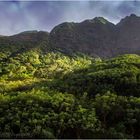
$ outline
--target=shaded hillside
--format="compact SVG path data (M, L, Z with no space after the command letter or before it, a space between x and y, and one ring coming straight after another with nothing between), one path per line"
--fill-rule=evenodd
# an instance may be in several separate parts
M111 56L114 44L114 39L115 35L114 33L115 25L109 22L103 18L96 18L92 20L87 20L80 23L64 23L55 27L51 32L50 35L50 40L52 47L65 53L70 53L70 54L74 53L79 52L87 54L94 56L98 56L102 57L107 56Z
M128 16L123 19L116 25L117 27L118 32L117 39L115 47L117 48L116 53L117 54L133 53L140 54L140 17L137 16L133 14L130 16Z
M40 32L36 31L27 31L29 32L24 32L16 35L10 36L1 36L0 39L0 55L1 53L0 59L6 58L8 57L12 57L27 51L36 49L41 51L41 50L44 51L45 49L46 53L48 48L49 48L48 41L48 36L49 34L47 32L39 31Z
M129 16L128 16L123 19L116 25L113 24L101 17L97 17L91 20L86 20L80 23L64 23L57 26L51 31L50 36L51 47L62 52L70 54L77 52L88 54L92 56L97 56L105 58L116 56L120 54L130 54L134 53L136 54L140 54L140 32L139 28L140 24L140 17L137 16L133 14Z

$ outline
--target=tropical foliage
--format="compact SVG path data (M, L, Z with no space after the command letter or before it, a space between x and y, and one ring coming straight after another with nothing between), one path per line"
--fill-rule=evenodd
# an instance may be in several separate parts
M140 138L140 69L140 56L136 55L125 55L106 60L103 60L99 58L93 58L80 54L73 56L67 56L63 54L54 52L43 53L37 49L16 54L14 57L5 52L1 52L0 59L0 138Z

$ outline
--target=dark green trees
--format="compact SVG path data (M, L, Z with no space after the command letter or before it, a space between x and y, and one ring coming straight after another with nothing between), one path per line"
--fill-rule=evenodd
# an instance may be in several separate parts
M64 55L60 53L43 53L38 50L31 50L31 51L20 53L17 55L12 57L2 55L7 59L0 61L0 138L140 138L139 132L140 124L140 56L136 55L125 55L107 60L102 60L99 58L94 59L83 55L79 55L72 57Z

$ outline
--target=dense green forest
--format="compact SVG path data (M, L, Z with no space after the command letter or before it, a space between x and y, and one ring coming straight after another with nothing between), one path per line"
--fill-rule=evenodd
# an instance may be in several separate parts
M140 138L140 56L133 54L119 56L115 58L107 59L103 60L99 58L93 58L82 54L78 54L73 56L67 56L61 53L55 52L43 53L36 48L11 56L10 54L11 50L1 51L0 58L0 138Z

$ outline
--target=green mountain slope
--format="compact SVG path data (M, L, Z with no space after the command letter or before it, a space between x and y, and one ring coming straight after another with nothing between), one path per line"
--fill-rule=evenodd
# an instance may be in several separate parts
M35 49L38 50L47 52L48 48L49 48L48 41L48 36L49 34L47 32L39 31L40 32L36 31L27 31L29 32L24 32L16 35L10 36L4 36L0 37L0 57L1 61L3 59L7 59L8 57L12 57L27 51Z
M74 57L70 57L60 53L54 53L52 52L45 54L33 49L29 51L29 50L9 58L6 62L2 61L0 64L0 76L0 128L1 138L140 138L139 134L140 120L140 55L125 55L106 60L102 60L99 58L93 58L80 54Z

